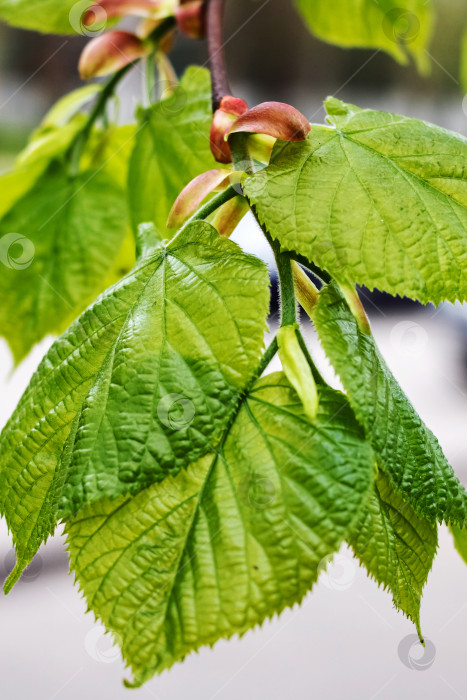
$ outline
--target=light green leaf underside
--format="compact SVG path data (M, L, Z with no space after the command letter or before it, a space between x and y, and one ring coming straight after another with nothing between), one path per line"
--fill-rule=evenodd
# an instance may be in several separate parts
M333 284L322 289L314 317L314 321L319 337L325 351L341 380L357 418L363 426L379 460L383 471L387 474L395 491L408 501L417 513L433 522L437 520L459 525L467 521L467 494L446 459L436 438L419 417L387 366L372 336L362 332L337 286Z
M220 237L210 225L195 222L166 247L150 250L134 271L101 296L53 345L38 369L0 439L0 507L13 534L19 560L29 560L43 539L53 530L57 514L57 494L50 496L55 474L60 472L62 450L75 418L78 422L64 494L61 500L63 516L102 496L115 497L123 493L134 493L208 453L240 393L255 370L261 354L269 297L267 268L257 259L243 254L236 244Z
M0 20L7 22L11 25L44 33L69 34L84 34L81 19L87 8L92 4L92 0L0 0Z
M383 49L401 63L406 64L408 54L414 57L421 71L426 72L429 67L428 55L426 50L432 34L434 15L432 2L425 0L336 0L330 5L329 0L295 0L296 5L312 32L321 39L345 47L357 47Z
M153 222L161 232L165 232L168 214L179 193L194 177L208 170L220 167L211 154L210 145L210 130L212 118L211 95L209 72L204 68L192 67L187 70L174 94L141 114L141 121L130 166L129 189L131 217L134 229L142 222Z
M379 472L369 501L358 520L349 541L356 555L372 577L392 593L395 607L405 613L415 624L421 639L423 639L420 626L420 607L422 591L432 566L437 547L437 528L426 520L416 515L409 503L403 500L393 489L387 476L383 473Z
M450 526L450 530L454 540L454 544L456 549L463 560L467 565L467 529L454 526Z
M225 433L217 454L206 457L178 475L144 491L132 500L100 501L82 511L67 527L71 566L90 607L121 642L123 656L132 669L137 686L203 645L211 645L220 638L239 634L301 600L317 579L320 562L339 548L372 487L374 472L373 456L343 396L329 389L321 389L319 417L313 427L306 418L299 398L281 373L264 377L246 399L233 425Z
M66 165L54 160L30 187L0 219L0 254L2 263L0 273L0 334L6 337L17 361L21 360L36 342L48 334L61 332L105 287L106 279L123 244L127 229L127 211L124 192L108 171L87 170L72 178L68 175Z
M467 298L467 139L454 133L417 120L372 110L362 110L331 98L326 104L330 120L336 128L314 126L306 142L290 144L277 143L269 167L246 180L245 189L261 220L284 249L297 251L331 273L337 279L420 300L424 303Z

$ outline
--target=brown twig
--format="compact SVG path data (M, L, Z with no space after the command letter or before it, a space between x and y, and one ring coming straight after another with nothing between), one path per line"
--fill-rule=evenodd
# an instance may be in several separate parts
M221 100L224 96L231 94L227 73L222 38L222 23L225 4L225 0L206 0L206 30L211 73L212 89L212 97L213 113L219 108Z

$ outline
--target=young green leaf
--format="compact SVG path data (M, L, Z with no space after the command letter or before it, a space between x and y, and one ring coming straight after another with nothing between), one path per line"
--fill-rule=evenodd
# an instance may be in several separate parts
M71 565L90 608L121 643L123 656L134 672L134 684L138 686L198 648L245 631L302 599L317 579L323 559L335 552L349 532L371 489L374 475L374 458L343 396L328 388L320 388L319 416L312 426L306 417L300 400L282 373L263 377L245 399L234 419L227 422L217 450L179 474L145 490L134 499L102 500L85 509L66 525Z
M432 565L437 548L437 527L415 513L409 504L394 491L385 473L379 472L369 500L357 522L349 541L356 555L376 581L389 589L392 594L395 607L403 612L416 625L419 636L423 640L420 624L420 607L422 592Z
M276 145L269 167L249 177L244 184L246 194L254 205L260 220L284 249L296 251L330 272L337 280L419 299L423 303L467 298L467 139L457 134L417 120L371 110L363 110L330 98L325 105L334 128L314 126L306 143Z
M62 156L83 126L84 115L78 114L63 127L56 127L42 123L32 134L25 148L17 156L13 169L0 176L0 183L2 195L0 199L0 217L10 210L15 203L30 190L43 172L49 167L52 160Z
M331 8L328 0L295 0L297 7L303 16L311 31L321 39L345 47L365 47L384 50L401 63L406 64L408 54L413 56L422 72L427 72L429 65L426 50L431 37L434 18L433 3L429 0L334 0Z
M464 91L467 92L467 28L463 35L461 49L460 77L461 84Z
M467 565L467 529L454 526L450 526L450 530L454 540L454 544L456 549L463 560Z
M212 118L211 93L209 72L205 69L192 67L187 70L174 94L141 113L141 125L136 138L135 149L131 160L129 179L130 213L134 230L143 222L154 222L159 230L164 231L169 213L178 195L192 179L204 172L219 167L210 150L210 130Z
M67 481L60 504L65 515L98 498L136 492L167 476L212 450L225 421L255 371L260 357L269 303L269 281L266 267L257 259L243 254L236 244L219 236L210 225L198 222L191 224L167 246L151 247L149 240L142 243L144 256L134 271L105 293L79 317L49 350L0 438L0 509L12 531L19 561L24 566L53 528L57 515L57 494L53 476L62 471L62 450L75 419L76 437L67 456Z
M432 522L437 520L455 524L467 523L467 494L447 462L436 438L421 420L390 371L380 353L372 336L361 330L337 285L333 284L323 287L313 318L322 346L340 378L356 416L365 429L382 469L389 478L395 491L410 503L416 513Z
M7 338L16 360L21 360L36 342L48 334L60 332L105 288L105 281L123 244L127 230L127 211L124 192L111 175L104 170L86 170L71 178L66 164L54 160L28 191L7 210L0 219L0 295L3 301L0 311L0 334Z
M92 3L92 0L0 0L0 19L14 26L45 33L66 34L86 34L86 28L82 21L85 13Z

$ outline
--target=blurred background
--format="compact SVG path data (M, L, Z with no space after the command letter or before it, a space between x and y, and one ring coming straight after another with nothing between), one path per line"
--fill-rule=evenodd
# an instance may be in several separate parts
M369 580L345 548L302 605L240 639L219 643L214 650L204 650L137 691L124 691L120 681L126 674L117 652L90 615L67 572L67 560L59 533L43 548L9 598L0 597L0 697L12 700L34 697L38 700L97 698L104 700L128 697L131 692L161 700L233 700L238 698L346 700L467 698L466 640L467 618L467 569L455 552L447 530L440 529L440 548L423 602L422 627L430 642L424 650L415 643L413 626L392 608L391 597ZM315 122L323 121L322 99L331 94L356 104L422 118L467 135L467 101L457 80L461 34L467 22L466 0L438 0L437 31L429 51L432 67L431 76L422 79L412 67L401 67L382 52L338 49L309 36L290 3L283 0L236 0L229 4L226 20L226 50L233 91L251 104L270 99L291 102ZM362 296L383 354L408 395L429 427L434 431L461 479L467 485L467 311L461 306L443 305L436 309L362 291ZM0 172L6 171L34 128L56 99L80 84L76 64L86 40L82 38L43 36L0 26ZM14 371L7 345L0 340L0 427L6 421L51 340L47 339ZM179 74L189 63L206 63L205 45L178 37L172 59ZM134 70L121 85L121 119L131 120L142 77ZM271 262L252 221L246 219L233 236L241 245ZM0 524L0 578L6 577L15 560L6 528ZM313 350L331 384L338 385L317 344L310 326L306 328Z

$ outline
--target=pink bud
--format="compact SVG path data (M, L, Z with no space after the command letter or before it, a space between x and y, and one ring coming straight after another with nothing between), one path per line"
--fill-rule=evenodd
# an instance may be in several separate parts
M83 14L83 23L88 26L102 20L131 15L156 19L168 16L174 13L175 2L171 0L100 0L96 2Z
M225 169L214 169L198 175L185 187L177 198L170 212L167 223L167 228L177 228L183 224L196 210L204 199L212 192L217 189L225 189L228 185L232 172Z
M192 39L200 39L204 37L205 33L205 6L203 0L191 0L187 1L181 0L180 6L175 11L175 15L179 29Z
M230 96L224 96L221 101L219 109L215 111L212 123L210 136L211 144L211 150L216 160L222 163L230 163L232 159L230 148L226 140L226 136L231 130L236 118L248 111L248 104L241 99Z
M82 79L84 80L113 73L147 54L148 50L140 38L130 32L120 31L113 31L92 39L85 47L81 55L79 63L79 71Z
M275 102L265 102L249 110L237 119L228 133L245 132L264 134L286 141L300 141L306 138L311 129L311 126L305 116L295 108L287 104Z

